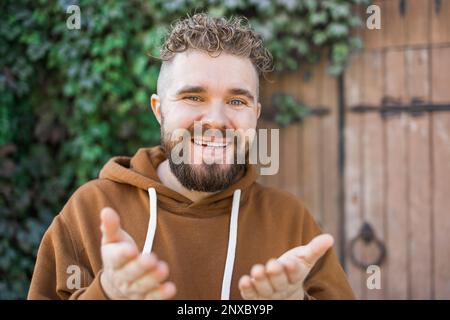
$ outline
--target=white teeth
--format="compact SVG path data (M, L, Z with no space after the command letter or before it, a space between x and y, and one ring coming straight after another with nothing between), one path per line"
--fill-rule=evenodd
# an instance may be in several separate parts
M209 147L225 147L226 145L226 144L215 142L206 142L206 145Z
M196 140L194 138L194 143L201 146L213 147L220 148L226 147L227 145L226 143L214 142L210 141L206 141Z

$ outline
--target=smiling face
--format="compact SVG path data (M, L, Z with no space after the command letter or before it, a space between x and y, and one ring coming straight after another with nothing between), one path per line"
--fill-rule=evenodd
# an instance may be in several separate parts
M156 117L161 124L161 142L166 152L172 172L186 188L198 191L214 192L227 188L242 172L245 165L236 163L235 155L237 151L237 147L229 133L238 134L255 128L261 107L258 101L258 86L259 82L257 72L250 59L222 52L218 55L211 56L201 51L191 49L175 55L172 60L162 67L158 84L158 95L152 95L152 108ZM186 141L184 145L188 155L182 155L189 160L182 163L176 163L172 157L172 150L180 141L175 133L181 129L186 129L190 134L190 139Z

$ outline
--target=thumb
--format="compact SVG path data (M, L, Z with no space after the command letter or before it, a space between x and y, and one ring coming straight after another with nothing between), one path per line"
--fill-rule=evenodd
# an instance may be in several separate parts
M100 211L101 221L102 241L102 245L110 243L119 242L124 240L123 233L120 224L120 220L119 216L115 210L109 207L105 207Z
M282 259L286 256L293 256L304 261L309 268L312 268L319 259L325 254L328 249L332 247L334 240L332 236L328 234L322 234L312 239L307 245L297 247L292 249L287 252L280 258Z

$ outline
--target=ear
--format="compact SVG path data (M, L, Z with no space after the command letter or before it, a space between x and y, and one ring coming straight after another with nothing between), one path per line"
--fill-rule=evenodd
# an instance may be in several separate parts
M161 104L160 97L156 94L152 94L151 99L151 107L154 114L158 122L161 124Z
M261 112L261 104L262 103L258 102L257 107L257 119L259 119Z

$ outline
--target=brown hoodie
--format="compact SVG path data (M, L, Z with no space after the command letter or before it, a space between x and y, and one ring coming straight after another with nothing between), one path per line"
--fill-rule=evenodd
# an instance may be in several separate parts
M248 274L254 264L267 262L271 258L278 257L291 248L307 243L321 232L308 211L299 199L288 193L256 183L257 174L254 166L249 165L243 178L225 190L195 202L164 186L156 175L156 168L165 158L161 147L140 149L133 157L116 157L109 160L100 173L100 177L81 186L72 196L46 232L40 246L28 298L33 299L107 299L99 282L102 265L100 252L101 238L99 213L102 208L108 206L114 208L120 215L122 226L135 240L139 248L145 252L153 251L170 266L169 279L177 285L176 299L215 299L226 298L228 289L230 299L242 299L237 285L241 275ZM304 283L307 298L326 299L354 299L353 293L332 247L317 263ZM81 274L79 288L74 277ZM232 224L234 217L237 223Z

